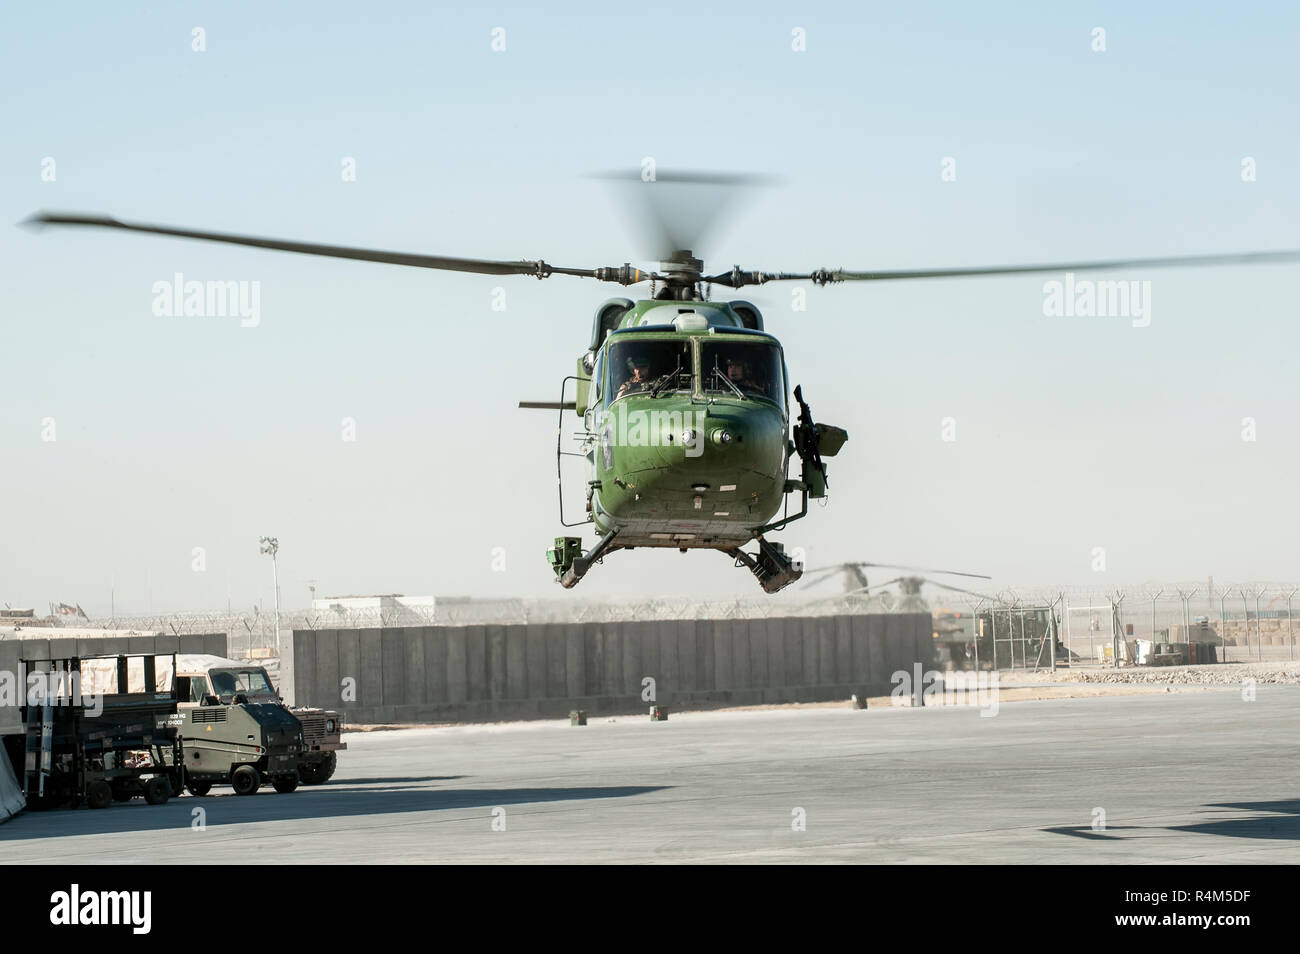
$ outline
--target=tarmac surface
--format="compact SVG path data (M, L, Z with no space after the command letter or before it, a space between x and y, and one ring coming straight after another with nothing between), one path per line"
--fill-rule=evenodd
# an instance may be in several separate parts
M106 809L25 813L0 827L0 861L7 863L371 863L506 862L1241 863L1300 863L1300 775L1296 757L1300 686L1259 686L1252 702L1237 689L1003 703L990 718L975 707L787 709L672 714L666 723L641 718L593 719L586 728L553 722L351 733L332 782L281 796L267 786L254 796L183 797L153 808L138 799ZM203 809L202 831L192 812Z

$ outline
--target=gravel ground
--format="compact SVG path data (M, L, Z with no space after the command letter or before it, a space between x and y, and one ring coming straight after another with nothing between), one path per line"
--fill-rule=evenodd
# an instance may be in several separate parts
M1259 684L1300 684L1300 662L1266 662L1168 667L1139 667L1115 669L1083 668L1059 670L1055 673L1044 671L1035 672L1027 670L1011 672L1004 671L999 674L1000 685L1006 687L1028 683L1087 683L1141 685L1186 685L1239 687L1247 677Z

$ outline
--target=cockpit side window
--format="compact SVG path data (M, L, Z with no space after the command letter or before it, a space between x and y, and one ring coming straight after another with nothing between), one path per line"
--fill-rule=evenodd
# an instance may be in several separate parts
M693 375L692 353L689 340L679 339L625 340L610 344L606 387L607 401L612 402L628 395L641 393L658 394L668 391L691 390Z
M785 407L785 384L782 358L779 346L768 343L749 341L706 341L702 343L701 368L705 392L729 394L736 397L760 396Z

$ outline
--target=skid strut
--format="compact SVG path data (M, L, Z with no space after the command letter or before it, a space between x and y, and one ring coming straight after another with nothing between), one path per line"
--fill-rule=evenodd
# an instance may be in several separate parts
M759 581L763 589L769 593L775 593L802 577L802 569L795 566L785 554L782 544L770 543L760 535L757 539L760 548L758 554L752 555L737 547L723 551L740 563L747 566Z
M618 531L611 530L585 555L573 557L569 565L560 576L559 581L566 588L571 588L577 584L595 562L599 560L609 549Z

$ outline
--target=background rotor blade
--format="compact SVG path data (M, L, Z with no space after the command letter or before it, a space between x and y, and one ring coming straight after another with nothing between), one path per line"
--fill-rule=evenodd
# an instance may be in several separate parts
M832 566L818 568L811 571L806 571L803 578L808 579L853 567L862 568L887 568L922 573L933 573L991 580L991 576L960 571L956 571L891 564L883 564L871 562L850 562Z
M619 205L625 210L625 216L645 255L666 261L672 253L681 250L700 251L703 244L729 217L729 213L745 190L776 182L773 177L755 175L682 170L674 172L658 172L654 181L644 181L639 173L612 172L594 174L592 178L608 181Z
M823 578L835 573L844 571L845 567L841 566L833 566L831 567L825 567L811 571L805 571L802 577L802 582L807 583L817 579Z
M831 596L821 597L813 601L815 603L828 602L850 596L866 593L901 582L905 578L901 577L895 579L867 586L851 589Z
M986 601L993 602L997 602L996 598L986 595L941 583L937 581L925 580L926 583L933 586L970 596L974 596Z
M576 409L576 404L572 402L542 401L518 401L518 407L522 409L568 410L572 410Z
M924 568L889 564L867 563L859 563L858 566L896 569L922 573L933 573L981 579L992 580L992 576L959 571L953 571L931 568Z
M434 269L496 275L530 275L541 278L554 274L589 277L626 284L649 280L658 276L626 266L597 269L577 269L554 267L543 261L501 261L427 255L301 242L120 221L111 217L92 214L39 212L29 220L29 224L97 227L192 239L320 256Z

